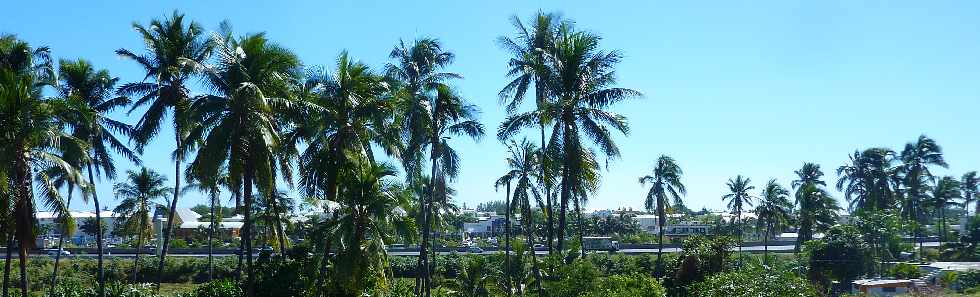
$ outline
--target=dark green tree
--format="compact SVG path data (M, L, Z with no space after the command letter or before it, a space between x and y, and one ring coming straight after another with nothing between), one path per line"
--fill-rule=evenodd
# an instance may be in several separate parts
M661 256L663 247L664 235L664 230L667 224L666 216L672 200L674 205L683 205L681 196L686 195L686 188L682 182L683 171L673 158L663 155L658 158L657 164L653 171L652 175L647 175L639 178L639 183L643 186L649 183L651 187L647 194L644 205L647 210L656 212L658 221L658 245L656 273L659 275L662 271L662 265Z

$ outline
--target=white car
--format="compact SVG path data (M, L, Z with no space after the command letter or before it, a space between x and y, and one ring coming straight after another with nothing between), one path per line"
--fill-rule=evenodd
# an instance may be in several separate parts
M68 251L63 249L60 250L56 249L50 249L52 250L48 250L47 253L48 255L53 257L56 256L60 253L60 255L65 256L69 256L72 254Z

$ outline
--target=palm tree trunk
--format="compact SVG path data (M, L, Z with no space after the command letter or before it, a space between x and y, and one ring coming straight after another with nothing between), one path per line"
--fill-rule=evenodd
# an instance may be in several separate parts
M146 221L146 214L140 214L140 224L138 230L138 244L136 248L136 253L134 261L133 274L132 280L134 284L139 282L139 270L140 258L142 250L144 246L144 233Z
M766 228L764 233L765 233L763 240L764 242L764 265L768 265L768 240L770 233L771 227L769 222L766 222L765 226Z
M541 150L541 159L540 170L542 179L542 183L545 190L545 196L546 210L543 212L547 221L547 243L549 254L553 253L554 227L552 207L551 186L548 182L545 169L547 156L546 150L547 144L545 140L545 126L542 121L540 124ZM539 101L543 101L540 94L540 90L538 90Z
M542 289L542 279L536 256L536 251L534 247L534 233L533 235L534 228L533 213L529 205L525 205L526 209L524 213L526 224L524 228L526 235L527 244L530 248L532 263L532 272L535 278L537 292L537 296L545 296Z
M158 277L155 285L158 292L163 279L164 267L165 261L174 227L174 223L177 204L179 196L182 155L178 152L175 157L175 182L173 198L171 202L170 208L168 213L167 226L163 231L163 244L158 263ZM180 125L176 125L175 133L176 147L181 148Z
M319 291L321 297L328 297L328 292L324 286L328 269L330 251L332 247L332 236L329 234L325 234L324 242L323 255L321 262L320 272L320 276L317 281L317 288ZM331 223L335 222L337 218L337 211L332 211L330 222ZM325 211L330 209L326 208Z
M939 245L938 244L939 253L941 254L943 250L943 243L945 232L945 226L946 222L945 217L945 205L940 204L940 207L939 211L940 215L939 232L940 233L938 237Z
M508 296L513 296L513 280L510 261L510 253L511 245L510 247L511 224L510 220L511 214L511 203L510 194L511 186L508 180L506 187L505 214L505 267L504 272L506 276L506 287Z
M28 258L28 245L24 243L19 244L19 259L20 281L21 297L29 297L29 291L30 293L28 276L26 270Z
M563 253L564 247L564 242L566 223L567 204L570 194L569 183L571 182L568 171L568 165L566 160L566 164L562 168L562 174L561 195L559 203L557 248L559 253Z
M583 234L584 224L582 218L581 211L580 198L578 194L574 201L574 205L576 214L576 219L578 227L577 229L579 244L581 246L580 250L582 259L586 258L586 252L584 244L584 239Z
M245 204L244 217L245 222L242 239L246 261L246 297L255 297L253 262L252 247L252 233L253 229L252 214L252 205L253 201L252 188L252 166L246 165L245 177L243 185L244 203Z
M271 199L272 204L273 208L273 214L275 218L274 225L277 241L279 248L279 258L281 259L285 256L286 250L286 235L282 223L282 214L279 213L280 207L279 207L277 199Z
M92 194L95 210L96 225L97 255L98 253L97 259L98 271L97 275L98 285L97 291L99 296L105 296L104 288L105 284L104 273L103 244L104 246L103 237L103 233L101 217L101 210L97 192L93 190ZM90 161L87 165L89 183L95 185L93 174L92 164Z
M665 221L663 218L664 214L659 212L658 217L659 224L658 229L658 248L655 271L655 276L659 277L663 274L662 267L662 258L661 260L662 255L664 236L664 230L665 224L661 223Z
M58 252L55 257L54 265L50 284L49 295L54 294L57 284L57 279L59 267L60 260L63 247L64 239L68 232L67 228L63 228L59 237L59 241L57 247ZM70 205L74 191L73 187L69 186L67 197L66 207L67 209Z
M3 279L3 291L2 293L3 297L9 297L9 279L11 267L11 261L13 248L16 243L14 239L14 232L10 231L8 237L6 248L6 252L4 272Z
M212 192L211 198L210 209L210 221L208 235L208 278L209 282L213 280L213 239L216 222L215 201L216 203L216 192Z

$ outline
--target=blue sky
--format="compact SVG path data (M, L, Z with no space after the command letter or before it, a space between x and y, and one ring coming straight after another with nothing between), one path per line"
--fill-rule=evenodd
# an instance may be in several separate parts
M119 48L142 50L141 40L131 28L132 21L146 23L178 9L213 31L224 18L230 20L238 34L265 31L271 39L295 51L308 66L333 64L342 49L380 71L387 60L387 54L400 38L436 37L458 57L449 70L466 76L455 84L464 96L483 109L482 120L492 132L505 115L497 103L496 93L505 83L506 53L494 44L495 37L513 33L507 17L516 14L525 19L536 11L559 12L583 29L601 34L603 49L620 49L625 56L618 68L620 86L640 90L645 96L613 108L629 118L633 133L617 138L623 157L610 163L598 195L591 200L589 208L642 207L645 192L636 179L649 172L659 154L673 155L685 171L688 207L721 209L726 180L738 174L749 176L757 187L772 177L787 185L804 161L820 163L831 182L837 180L833 172L855 149L882 146L898 149L922 133L934 138L943 146L950 169L937 172L957 175L980 168L980 143L977 139L980 105L980 2L970 1L632 1L473 1L84 1L46 1L42 7L32 1L12 1L0 23L0 32L13 33L33 44L50 46L56 57L86 58L127 82L143 78L134 62L119 59L112 51ZM479 142L456 141L464 162L457 184L458 200L469 205L504 197L493 190L492 181L504 172L505 147L490 136ZM173 147L172 133L166 131L145 150L144 164L167 175L174 174L169 155ZM97 187L104 204L115 206L110 181L103 180ZM179 204L187 206L206 202L197 195L189 195ZM128 117L122 111L116 115L135 124L138 112ZM135 168L120 158L120 169ZM74 203L73 209L91 208Z

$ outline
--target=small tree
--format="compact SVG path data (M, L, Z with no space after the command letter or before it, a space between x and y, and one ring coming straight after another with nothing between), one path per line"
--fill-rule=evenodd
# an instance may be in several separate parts
M843 288L847 288L854 279L865 274L870 266L869 248L858 229L851 225L838 225L829 229L825 238L820 240L812 240L805 243L804 252L807 256L809 267L808 275L811 281L825 287L829 287L832 280L837 280Z

